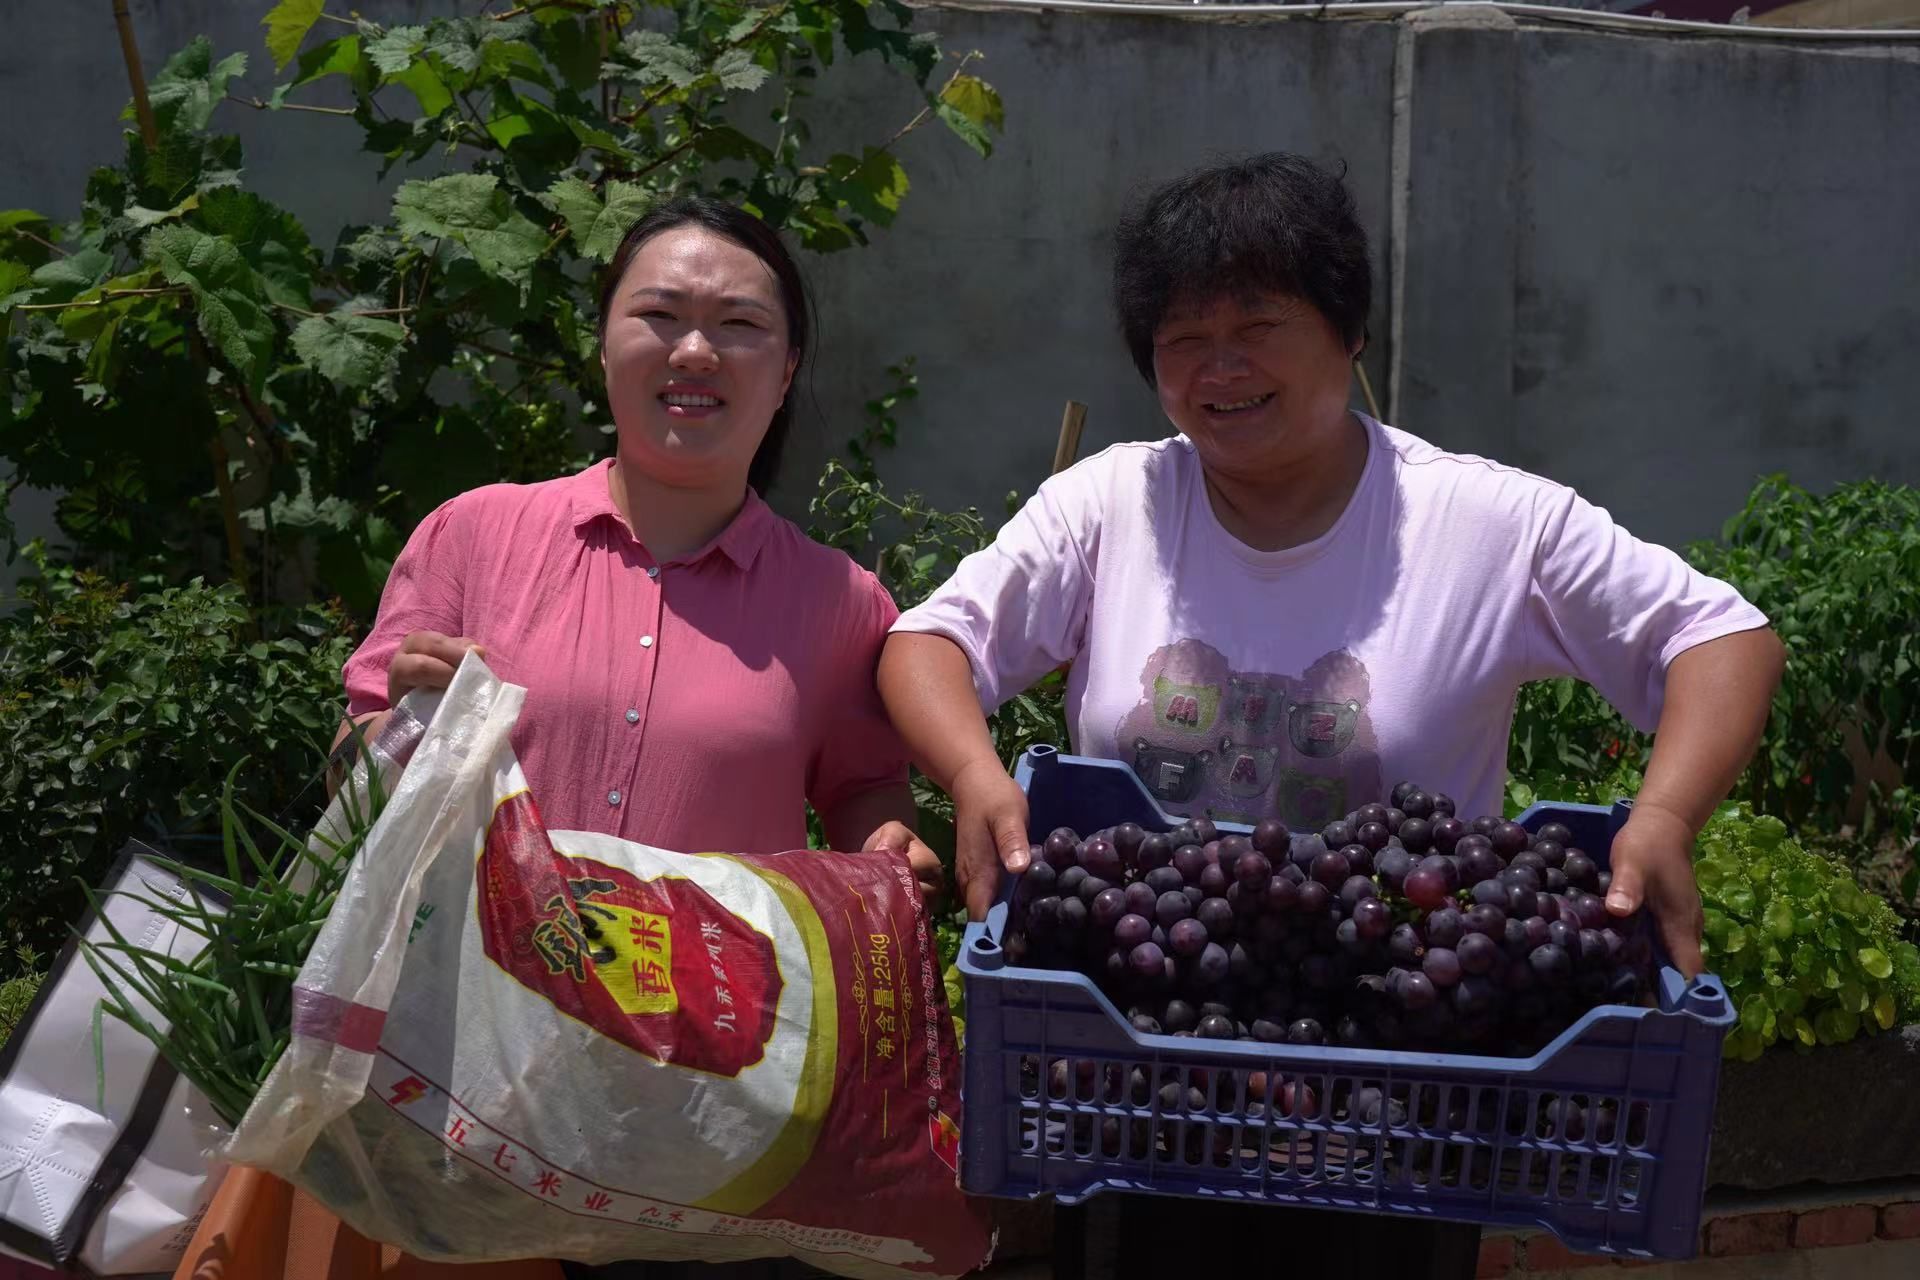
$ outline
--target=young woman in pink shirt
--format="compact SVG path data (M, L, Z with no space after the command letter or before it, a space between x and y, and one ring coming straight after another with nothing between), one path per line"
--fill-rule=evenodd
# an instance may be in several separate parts
M761 853L806 847L805 803L811 801L836 849L908 849L929 881L938 877L931 854L911 836L906 756L873 690L874 665L896 607L878 582L841 552L816 544L762 501L792 422L791 385L808 352L809 311L801 275L776 233L750 214L718 201L690 197L656 208L627 233L602 287L600 333L609 407L617 427L616 456L574 475L532 485L495 484L450 499L417 527L388 579L374 628L344 668L352 719L375 722L411 687L444 687L470 646L529 696L512 740L550 828L600 831L666 848Z
M1608 909L1622 916L1650 904L1676 967L1700 973L1701 909L1690 866L1694 838L1755 750L1784 656L1764 617L1726 584L1698 575L1668 549L1640 542L1568 488L1485 459L1451 453L1349 410L1349 387L1371 300L1367 241L1343 184L1297 156L1271 155L1206 168L1156 190L1120 225L1113 278L1122 329L1133 358L1178 435L1116 446L1054 477L926 603L898 619L880 665L881 694L919 764L956 802L957 878L976 919L993 903L1000 871L1025 868L1030 838L1026 800L995 754L982 715L1051 669L1071 663L1066 710L1076 751L1126 761L1169 811L1316 830L1408 778L1456 798L1461 815L1499 814L1514 696L1525 680L1570 675L1589 681L1657 740L1642 793L1612 848ZM1472 1232L1435 1233L1402 1221L1274 1216L1187 1201L1117 1214L1119 1275L1162 1275L1224 1239L1246 1239L1305 1275L1336 1267L1367 1275L1473 1274Z

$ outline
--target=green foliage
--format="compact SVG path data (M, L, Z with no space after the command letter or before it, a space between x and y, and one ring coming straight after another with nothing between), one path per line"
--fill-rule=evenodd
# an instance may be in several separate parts
M393 556L416 520L456 492L495 480L540 480L587 463L611 431L596 353L594 278L631 222L662 199L700 191L744 205L815 252L855 247L893 219L911 186L894 148L912 129L936 120L979 152L1004 120L994 91L966 70L972 54L937 81L942 51L899 0L566 0L390 27L309 0L282 0L262 20L269 61L285 78L264 96L248 91L249 59L196 38L150 79L156 139L129 128L121 160L93 172L79 219L61 227L28 210L0 213L0 315L5 321L8 412L0 431L7 481L60 491L56 521L80 564L123 578L150 571L170 582L233 573L254 605L337 597L362 618L371 614ZM330 251L312 243L296 216L245 189L239 141L214 130L234 110L325 112L387 170L430 160L436 173L400 183L387 223L346 228ZM898 75L900 118L842 153L814 145L804 111L824 72L849 56L889 65ZM307 101L329 89L349 107Z
M229 771L218 799L221 864L218 872L168 859L159 860L194 890L184 902L140 897L152 911L209 943L187 960L129 941L101 911L108 941L81 940L79 952L107 988L93 1019L96 1071L101 1063L101 1015L112 1016L145 1036L178 1072L204 1094L227 1125L236 1126L290 1041L294 982L327 918L351 864L384 806L386 795L378 773L362 768L344 780L338 805L304 838L258 813L237 797L237 778L251 766L243 759ZM227 900L225 913L215 916L201 905L202 897L216 894ZM139 995L169 1030L160 1031L130 997ZM88 901L98 912L102 898L88 890Z
M45 977L39 966L40 956L31 947L19 946L15 948L16 976L0 980L0 1047L5 1044L26 1013Z
M59 948L84 904L77 881L97 884L129 837L196 850L217 826L221 777L245 753L255 760L238 794L248 803L277 814L296 798L338 723L340 667L351 648L337 613L316 608L292 611L274 636L261 639L237 587L199 583L134 593L91 571L49 565L36 551L41 576L23 584L24 610L0 620L0 795L0 849L0 949L9 954L22 944L50 952Z
M1789 652L1788 673L1775 700L1772 720L1760 759L1743 784L1742 796L1761 811L1777 813L1790 822L1839 829L1858 781L1845 745L1845 726L1855 725L1868 748L1882 746L1909 787L1920 781L1920 643L1913 623L1920 618L1920 490L1870 481L1846 484L1819 498L1778 475L1763 480L1716 544L1701 544L1689 553L1698 568L1734 582L1771 618Z
M1805 1050L1821 1044L1840 1043L1920 1015L1920 950L1900 937L1900 921L1885 903L1860 888L1846 865L1810 853L1789 837L1784 822L1731 805L1712 820L1697 844L1695 870L1706 913L1705 951L1709 967L1723 979L1740 1020L1725 1042L1728 1055L1747 1060L1777 1041Z

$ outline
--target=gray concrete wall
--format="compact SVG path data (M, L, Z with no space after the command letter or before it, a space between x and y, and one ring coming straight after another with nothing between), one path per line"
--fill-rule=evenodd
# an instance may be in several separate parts
M869 249L813 261L823 329L814 398L777 501L800 512L821 458L859 425L859 406L895 358L917 355L923 389L885 474L945 502L995 509L1008 488L1029 492L1046 470L1064 400L1090 405L1084 452L1169 429L1120 348L1107 303L1107 241L1117 213L1137 187L1220 153L1284 147L1343 164L1375 242L1376 296L1368 368L1394 422L1450 447L1487 452L1578 485L1641 534L1671 543L1715 532L1759 474L1782 469L1813 485L1866 476L1920 482L1920 448L1907 421L1920 402L1920 50L1631 36L1514 23L1487 11L1429 13L1414 21L1330 22L934 8L921 16L955 53L978 48L1007 105L1008 133L989 162L930 127L901 144L913 186L898 222ZM10 6L0 21L0 112L32 126L0 131L0 206L74 213L87 170L118 153L124 81L107 1ZM390 189L341 120L233 110L254 185L299 212L322 244L345 222L383 216ZM253 86L270 84L258 23L267 0L132 0L141 45L150 68L199 31L254 58ZM853 69L823 87L820 132L862 137L912 111L897 82ZM382 19L450 10L448 0L388 0L359 7ZM44 504L23 503L15 518L44 528Z

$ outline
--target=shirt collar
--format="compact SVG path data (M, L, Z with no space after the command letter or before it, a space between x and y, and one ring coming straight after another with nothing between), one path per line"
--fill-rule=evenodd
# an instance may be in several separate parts
M751 568L766 537L772 511L754 490L748 488L743 506L724 530L707 545L670 563L693 564L718 551L743 571ZM569 483L574 528L579 529L602 517L610 517L630 539L634 535L612 500L609 489L609 475L613 460L606 459L592 465L571 478Z

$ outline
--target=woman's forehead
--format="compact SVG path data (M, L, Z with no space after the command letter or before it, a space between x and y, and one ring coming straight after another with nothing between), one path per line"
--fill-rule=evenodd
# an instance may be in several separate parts
M624 280L625 292L661 287L683 290L692 289L746 295L764 303L778 302L778 283L771 268L751 250L726 237L696 225L669 228L647 240L635 253Z
M1171 300L1160 319L1160 326L1230 320L1250 316L1290 316L1311 305L1297 295L1280 291L1249 288L1182 293Z

